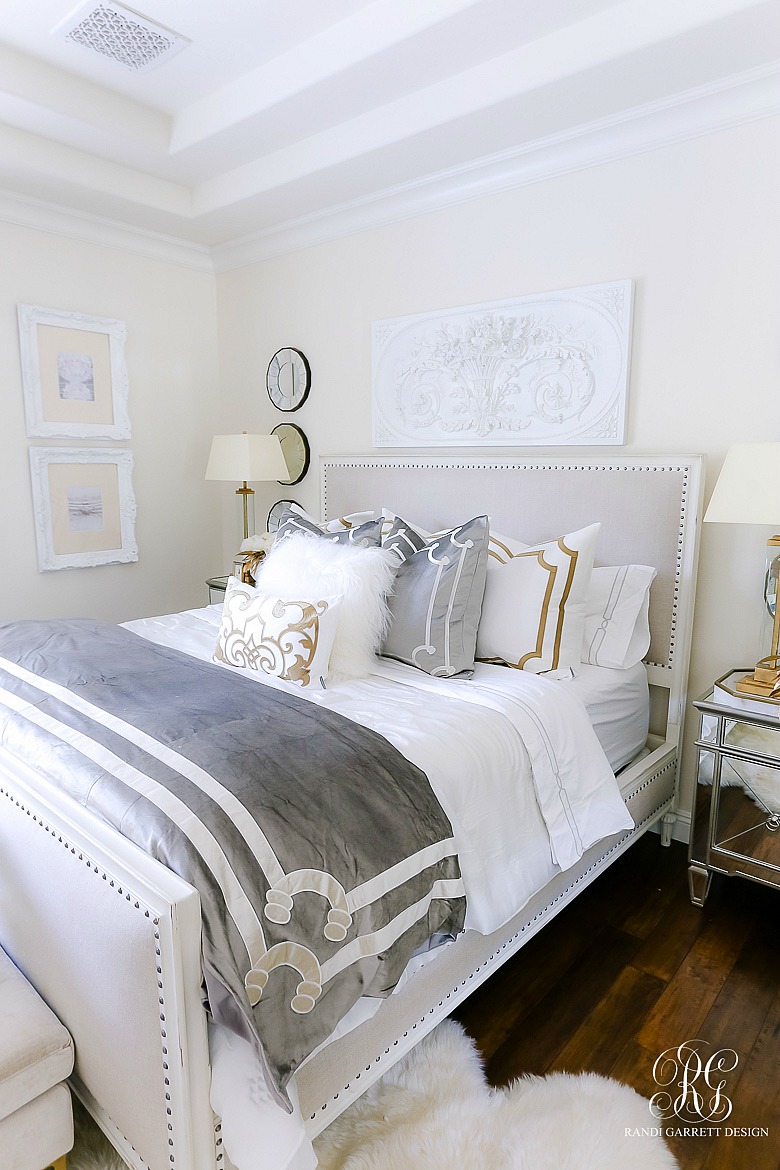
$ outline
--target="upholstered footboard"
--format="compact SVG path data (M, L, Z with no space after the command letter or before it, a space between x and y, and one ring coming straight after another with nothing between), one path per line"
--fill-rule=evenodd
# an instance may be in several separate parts
M74 1087L127 1163L138 1170L218 1170L222 1163L219 1129L209 1105L209 1070L205 1015L201 1006L200 905L196 892L183 881L0 752L0 943L72 1033L76 1052Z

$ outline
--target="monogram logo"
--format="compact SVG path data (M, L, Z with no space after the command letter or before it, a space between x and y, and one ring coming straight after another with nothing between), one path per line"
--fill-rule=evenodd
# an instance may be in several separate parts
M707 1057L708 1042L696 1039L684 1042L675 1048L669 1048L659 1055L653 1066L653 1077L656 1084L663 1088L650 1099L650 1110L655 1117L665 1120L675 1116L685 1121L723 1122L731 1115L732 1102L725 1092L726 1081L722 1074L730 1072L736 1068L739 1057L735 1050L721 1048Z

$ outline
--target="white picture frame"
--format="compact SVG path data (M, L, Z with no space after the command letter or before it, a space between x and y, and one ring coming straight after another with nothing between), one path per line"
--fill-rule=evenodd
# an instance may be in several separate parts
M32 490L39 572L73 568L86 568L138 561L138 549L135 539L136 503L132 484L133 454L127 449L62 447L40 447L29 448Z
M624 280L378 321L373 324L373 443L375 447L406 447L619 445L625 443L633 286L632 280Z
M22 377L27 433L30 438L130 439L131 429L128 407L128 380L124 349L126 334L125 322L19 303L18 316Z

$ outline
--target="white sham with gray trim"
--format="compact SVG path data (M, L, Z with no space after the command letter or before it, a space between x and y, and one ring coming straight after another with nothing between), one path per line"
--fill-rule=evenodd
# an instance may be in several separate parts
M656 568L644 565L625 565L594 568L591 577L586 607L581 661L598 666L627 669L641 661L647 653L650 645L649 611L650 587L656 575Z

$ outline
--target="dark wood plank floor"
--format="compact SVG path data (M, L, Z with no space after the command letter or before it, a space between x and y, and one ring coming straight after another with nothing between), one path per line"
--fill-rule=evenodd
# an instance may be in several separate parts
M677 843L664 850L657 836L649 833L464 1003L455 1015L483 1052L489 1081L498 1087L525 1073L592 1071L621 1080L648 1098L660 1090L653 1078L653 1065L662 1051L697 1038L707 1043L707 1054L726 1048L738 1053L737 1067L721 1075L734 1108L717 1136L670 1137L668 1141L683 1170L780 1170L780 892L739 878L715 878L705 909L692 906L688 898L686 849ZM726 1127L770 1133L727 1136ZM661 1124L678 1128L693 1124L672 1119Z

